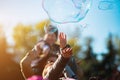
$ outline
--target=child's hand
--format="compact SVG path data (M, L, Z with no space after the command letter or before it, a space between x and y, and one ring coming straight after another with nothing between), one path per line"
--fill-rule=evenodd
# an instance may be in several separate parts
M72 55L72 48L66 48L62 50L62 53L61 53L64 58L70 58Z
M66 36L62 31L59 35L60 44L60 48L64 48L66 46L67 42Z

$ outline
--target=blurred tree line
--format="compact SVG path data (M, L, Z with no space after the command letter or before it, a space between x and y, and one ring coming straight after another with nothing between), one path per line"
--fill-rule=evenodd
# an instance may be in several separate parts
M106 44L106 45L108 52L106 53L94 53L92 46L93 39L91 37L85 38L85 44L86 48L87 49L83 50L83 45L80 44L78 38L76 38L76 34L75 36L70 36L69 40L68 38L68 43L72 46L73 50L74 56L78 65L78 69L80 70L79 76L81 79L82 80L87 80L91 79L95 77L100 79L101 77L101 80L120 80L120 44L120 40L119 36L114 36L111 34L109 34ZM24 80L22 75L20 71L19 61L21 60L26 53L27 52L32 49L34 45L38 42L40 38L44 36L45 32L44 31L44 26L49 24L50 22L49 20L45 20L45 21L40 22L33 26L29 25L25 25L21 24L16 25L13 30L13 37L15 44L14 46L11 46L7 43L4 31L3 30L1 26L0 29L0 80ZM97 58L100 54L102 57L102 58L100 62ZM78 32L78 29L76 29L75 33L79 35L77 32ZM79 37L78 35L77 37ZM11 50L13 51L10 51Z

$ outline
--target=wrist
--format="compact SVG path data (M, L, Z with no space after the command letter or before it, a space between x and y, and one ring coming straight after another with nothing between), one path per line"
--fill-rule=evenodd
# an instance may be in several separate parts
M61 56L67 59L69 59L72 55L73 54L66 55L67 52L65 53L62 51L68 47L66 47L62 49L61 47L60 50Z
M67 44L63 47L60 47L62 51L63 50L66 48L70 48L70 46L71 45Z

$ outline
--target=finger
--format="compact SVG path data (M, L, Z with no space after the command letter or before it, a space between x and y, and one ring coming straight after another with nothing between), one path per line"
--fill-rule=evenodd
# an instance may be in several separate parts
M67 48L66 50L67 54L70 50L70 48Z
M71 48L64 48L69 51L73 49Z
M62 31L61 36L63 40L64 38L64 33Z
M70 50L69 55L72 55L72 51L71 52Z
M63 34L61 32L60 36L60 40L63 40Z
M67 49L66 47L63 51L62 49L63 54L66 54L68 50Z
M71 55L72 54L72 50L69 48L68 48L65 53L65 55Z
M60 31L59 38L60 40L61 38L61 33Z
M66 33L65 35L65 41L66 39Z
M69 48L70 53L72 50L72 48Z
M66 39L66 34L63 33L63 38Z
M62 50L62 53L65 54L65 50Z
M72 54L72 49L70 48L69 47L68 54Z

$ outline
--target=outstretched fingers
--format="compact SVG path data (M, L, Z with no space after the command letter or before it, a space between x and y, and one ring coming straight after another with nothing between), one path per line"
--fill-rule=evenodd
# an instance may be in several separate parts
M68 58L72 56L72 48L64 48L66 49L62 50L62 56L66 58Z

